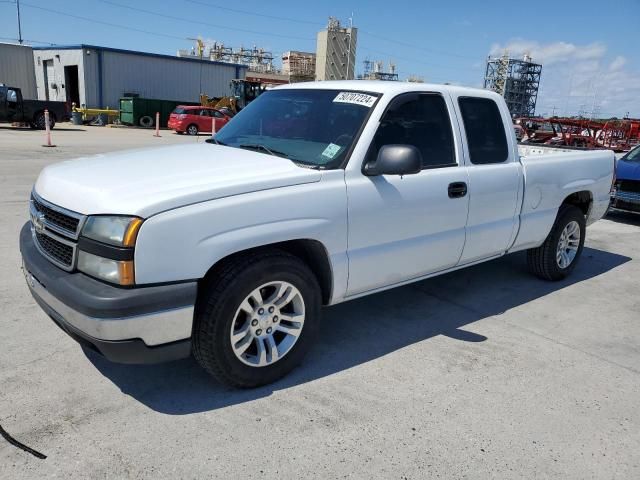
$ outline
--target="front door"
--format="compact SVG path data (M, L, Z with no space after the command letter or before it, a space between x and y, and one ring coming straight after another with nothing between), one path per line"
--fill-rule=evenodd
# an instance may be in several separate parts
M458 263L464 247L469 195L456 188L467 184L467 172L462 163L460 135L452 129L451 100L437 93L411 93L398 96L391 103L384 114L367 155L366 162L374 161L381 146L389 144L408 144L417 147L422 155L423 169L420 173L403 177L387 175L379 176L366 176L359 171L349 170L346 177L348 204L349 240L348 245L349 267L348 296L391 285L453 267Z
M212 128L212 118L210 115L210 110L206 109L202 109L199 113L198 118L198 128L200 132L211 132Z

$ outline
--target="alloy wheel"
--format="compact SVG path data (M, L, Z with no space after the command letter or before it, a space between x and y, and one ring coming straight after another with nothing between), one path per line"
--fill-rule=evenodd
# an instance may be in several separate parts
M567 268L574 260L577 254L580 244L580 227L577 221L570 221L565 227L562 232L558 241L556 256L556 260L559 267L563 269Z
M230 339L233 351L237 358L247 365L254 367L261 367L271 365L280 360L289 353L301 334L305 318L305 305L302 295L298 289L290 283L282 281L275 281L264 284L252 291L242 302L236 312L231 326Z

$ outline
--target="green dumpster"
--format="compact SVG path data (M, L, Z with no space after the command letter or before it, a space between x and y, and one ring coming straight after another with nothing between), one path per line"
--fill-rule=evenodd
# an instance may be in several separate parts
M155 122L156 112L160 113L160 127L166 127L169 115L178 105L198 105L198 103L181 101L142 98L136 96L122 97L120 100L120 123L127 125L149 127L155 127Z

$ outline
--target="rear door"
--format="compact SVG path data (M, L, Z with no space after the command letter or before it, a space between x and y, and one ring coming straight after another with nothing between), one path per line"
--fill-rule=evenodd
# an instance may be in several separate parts
M503 112L492 97L458 96L455 102L467 148L465 154L467 158L466 167L469 183L470 204L466 230L466 241L460 264L468 263L504 253L510 244L516 232L518 223L519 204L518 200L522 186L522 169L519 160L511 156L510 152L516 151L516 145L510 145L514 140L511 122L507 112Z
M468 210L468 198L466 194L467 172L463 165L459 130L452 128L452 107L450 98L438 92L420 92L399 95L392 100L382 117L365 159L355 159L358 165L349 165L346 174L348 205L349 272L348 295L353 295L403 282L455 266L461 256L465 239L465 227ZM379 148L392 144L414 145L421 153L424 169L419 173L401 177L394 175L366 176L361 172L362 162L375 161Z

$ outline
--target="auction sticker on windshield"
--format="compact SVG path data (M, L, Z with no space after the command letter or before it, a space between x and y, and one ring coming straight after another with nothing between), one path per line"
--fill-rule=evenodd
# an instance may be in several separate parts
M338 145L331 143L325 148L325 149L321 155L330 159L333 159L336 155L341 149L342 147Z
M355 104L371 108L373 105L378 97L362 93L352 92L341 92L334 98L333 102Z

